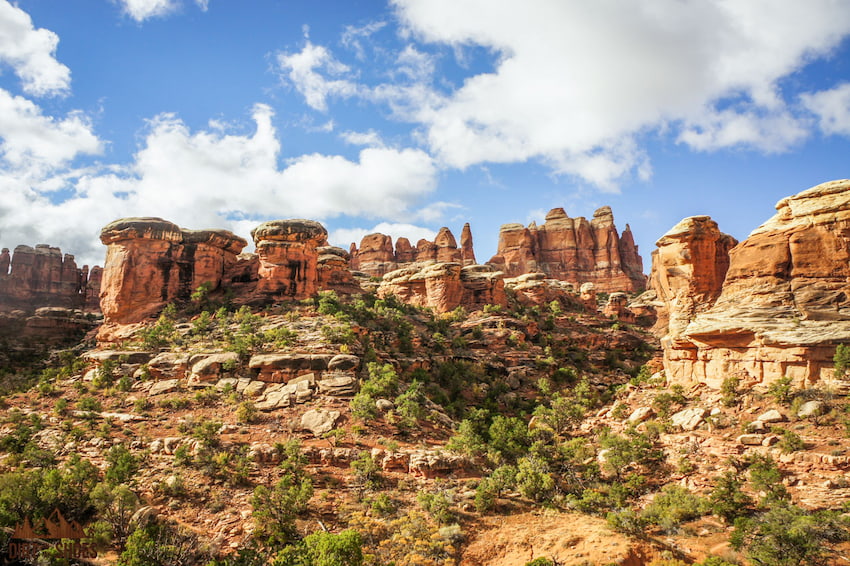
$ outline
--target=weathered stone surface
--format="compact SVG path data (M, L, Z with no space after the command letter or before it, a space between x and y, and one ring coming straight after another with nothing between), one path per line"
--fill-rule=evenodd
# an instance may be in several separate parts
M822 401L816 400L812 400L802 404L796 413L799 418L806 418L814 416L819 416L823 414L827 411L827 407Z
M639 407L630 414L627 420L630 423L636 424L644 421L649 419L654 413L653 409L650 407Z
M350 294L362 292L349 267L350 254L341 248L332 246L322 246L316 249L318 254L317 265L318 286L320 290L332 290L342 294Z
M385 275L381 284L378 289L378 295L382 297L392 295L404 302L415 306L432 308L438 312L448 312L460 305L463 294L463 288L460 278L462 266L457 263L428 263L422 264L416 263L408 267L391 272Z
M751 446L761 446L766 436L762 434L751 433L740 435L737 439L737 441L739 444Z
M474 245L470 225L469 223L465 223L462 230L461 237L461 256L460 260L463 266L472 265L476 265L476 263L474 252Z
M355 394L357 389L357 381L353 375L340 374L317 382L317 386L320 393L331 396L343 397Z
M776 409L772 409L767 411L758 417L757 421L758 420L764 423L771 423L782 422L785 420L785 416Z
M204 356L193 363L191 370L191 379L195 382L208 382L217 381L225 368L230 366L237 367L239 360L239 355L235 352L225 352Z
M631 324L636 321L636 315L628 307L629 300L628 295L622 292L614 292L609 295L609 299L603 310L603 315L625 323Z
M236 262L237 253L246 245L245 240L225 230L203 230L199 231L181 230L177 225L159 218L125 218L109 224L101 230L101 241L108 246L101 287L101 305L105 319L105 328L101 336L107 336L111 324L129 324L142 321L158 313L167 303L177 299L186 299L201 285L207 285L211 291L230 283L224 275Z
M336 424L341 416L341 412L333 410L329 411L315 409L310 409L301 417L301 429L310 431L314 436L319 437L335 428Z
M313 296L318 291L318 248L327 245L327 231L320 223L310 220L298 219L267 221L250 232L255 243L260 264L257 292L276 297L299 300Z
M704 421L705 417L708 413L707 409L696 407L685 409L676 413L671 416L671 423L674 427L678 427L685 431L692 431L699 427Z
M167 379L169 380L157 381L152 385L148 392L149 397L173 392L179 389L180 380L176 379Z
M358 369L360 362L360 358L356 356L348 354L339 354L331 358L327 365L327 369L331 371L341 370L342 371Z
M257 379L269 383L285 383L305 373L312 372L319 372L327 370L330 361L335 357L331 354L308 354L261 354L252 356L249 362L249 368L258 371Z
M511 278L524 274L539 271L551 278L572 282L577 286L586 282L594 282L599 292L625 291L630 292L642 289L646 286L642 263L628 225L621 237L617 232L610 207L605 206L597 210L589 223L584 217L570 218L562 208L554 208L547 214L545 223L539 227L534 223L526 227L519 224L505 224L500 231L497 253L488 261Z
M836 344L850 341L850 180L841 180L822 184L780 201L775 215L729 252L729 266L719 296L712 301L723 262L722 253L707 254L704 270L693 269L680 287L690 285L693 289L671 294L669 334L663 341L667 373L675 382L703 382L719 388L724 378L734 374L747 382L765 386L782 377L791 377L799 388L818 381L834 382L833 358ZM665 285L656 285L656 275L671 274L666 267L676 265L676 261L659 261L659 270L653 269L653 284L661 297L664 289L677 287L670 281ZM695 241L688 229L679 239L683 241ZM682 259L678 264L695 266L693 259ZM668 255L661 244L658 256Z
M91 295L99 292L101 269L95 265L90 276L88 265L78 269L72 254L62 254L59 248L41 244L34 247L22 245L16 247L12 255L6 247L0 251L0 311L22 310L29 314L42 307L58 307L81 310L85 312L100 312L99 300L91 301Z

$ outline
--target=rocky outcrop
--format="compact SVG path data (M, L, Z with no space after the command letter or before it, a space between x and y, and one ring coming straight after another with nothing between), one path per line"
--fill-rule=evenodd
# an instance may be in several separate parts
M547 214L545 223L538 227L535 222L526 227L519 224L504 224L500 231L497 253L488 261L510 277L516 277L525 273L542 272L549 278L571 282L577 286L586 282L593 282L598 292L635 291L645 288L642 262L628 224L621 237L618 233L610 207L605 206L597 210L589 223L584 217L570 218L562 208L554 208Z
M86 312L99 312L99 301L93 299L99 292L101 269L95 265L90 274L88 266L78 268L72 254L63 254L59 248L42 244L34 247L23 245L17 246L11 255L6 247L0 253L0 311L20 310L30 314L41 307L57 307L82 310Z
M349 268L350 254L341 248L332 246L322 246L317 249L318 254L317 265L318 287L322 290L332 290L344 294L363 292Z
M100 298L106 323L128 324L138 322L156 314L169 302L180 299L185 300L202 284L213 291L229 284L228 272L237 262L237 255L246 244L245 240L225 230L183 230L173 223L157 218L126 218L107 225L101 232L101 240L108 248L103 272Z
M319 247L327 245L327 230L319 223L311 220L294 219L265 222L250 232L255 243L260 264L258 273L259 279L257 291L273 298L298 300L314 296L318 289L318 267Z
M668 336L667 340L678 340L687 326L697 314L710 308L719 297L729 264L729 250L739 242L732 237L721 232L716 223L709 216L695 216L684 219L662 236L656 243L657 248L652 254L652 266L650 276L650 286L663 307L657 309L659 334Z
M420 307L432 308L439 313L449 312L461 305L474 310L486 304L507 305L507 300L504 289L503 274L494 270L489 266L474 265L464 266L455 262L438 263L424 262L413 264L386 274L378 289L378 295L382 297L393 295L403 302Z
M398 238L393 249L391 236L380 234L369 234L362 239L359 248L352 242L351 249L351 270L362 272L374 277L381 277L392 271L406 267L410 264L427 262L448 263L458 263L464 266L475 264L475 260L471 230L468 223L463 226L460 248L451 230L446 227L440 229L433 242L421 238L413 248L407 238Z
M718 387L726 377L736 376L752 384L765 385L784 376L792 378L796 386L804 387L818 381L829 382L835 380L832 359L837 344L850 342L850 181L842 180L822 184L780 201L775 215L729 252L729 267L719 295L710 305L701 301L711 301L723 261L722 257L713 261L691 262L694 266L691 278L693 319L681 328L685 318L674 319L675 301L670 300L670 336L664 340L665 366L669 378L681 382L696 381ZM658 273L662 273L665 255L660 248ZM668 288L683 287L671 281Z

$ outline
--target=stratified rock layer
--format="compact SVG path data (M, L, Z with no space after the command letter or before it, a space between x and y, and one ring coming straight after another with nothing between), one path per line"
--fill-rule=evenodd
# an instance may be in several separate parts
M352 243L350 264L352 270L362 272L374 277L380 277L414 263L432 262L445 263L459 263L464 266L475 264L475 260L471 230L468 223L463 226L460 248L452 232L446 226L440 229L433 242L425 239L420 239L414 248L407 238L398 238L394 249L391 236L377 233L364 236L359 247Z
M584 217L570 218L562 208L554 208L547 214L545 223L538 227L535 222L526 227L519 224L505 224L500 231L497 253L489 262L505 273L507 277L516 277L526 273L540 272L551 278L570 282L577 286L591 281L599 292L632 291L643 289L646 283L641 260L628 224L622 236L618 234L610 207L605 206L597 210L589 223Z
M319 222L301 219L267 221L250 232L255 243L260 264L257 292L281 298L302 299L313 296L318 291L318 270L319 246L327 246L327 231Z
M776 205L777 214L753 232L748 239L734 247L729 254L729 267L719 296L708 309L696 299L695 317L676 335L671 307L671 335L665 342L665 367L670 378L677 381L700 381L718 388L725 377L736 376L750 383L766 384L785 376L792 378L799 387L819 381L834 381L833 356L837 344L850 341L850 181L842 180L822 184L782 200ZM693 281L694 291L703 290L702 296L709 301L716 281L701 288L694 283L716 277L718 261L694 264Z
M17 246L12 255L5 247L0 254L0 311L22 310L27 313L33 313L36 309L44 307L58 307L95 312L99 311L99 302L91 299L98 294L100 282L100 268L95 265L90 274L88 266L78 268L72 254L62 254L59 248L41 244L34 247L23 245Z
M504 288L503 274L494 270L488 266L475 265L465 266L455 262L426 262L411 264L405 267L386 274L378 289L378 296L394 295L403 302L416 306L431 308L440 313L449 312L462 305L471 308L480 308L486 304L507 305L507 300Z
M167 303L177 299L188 299L193 291L204 284L211 292L228 283L227 271L236 264L237 255L248 242L226 230L207 230L199 231L181 230L177 225L159 218L126 218L107 225L101 232L101 241L107 245L107 255L102 277L101 304L106 323L128 324L138 322L159 312Z

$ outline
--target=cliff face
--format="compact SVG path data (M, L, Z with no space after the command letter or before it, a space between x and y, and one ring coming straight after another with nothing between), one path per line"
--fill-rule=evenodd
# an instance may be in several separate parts
M547 214L545 223L539 227L534 223L526 227L519 224L505 224L500 231L497 253L488 262L504 272L509 277L516 277L526 273L541 272L552 278L570 282L578 286L587 282L593 282L598 292L624 291L631 292L643 289L646 285L642 262L628 225L622 236L618 234L610 207L597 209L592 220L588 222L584 217L570 218L562 208L554 208Z
M73 255L61 253L59 248L46 245L28 246L22 245L16 247L12 255L5 247L0 254L0 311L22 310L30 314L40 307L58 307L83 310L87 312L99 312L99 302L96 298L99 291L101 269L96 266L90 272L88 266L77 267Z
M681 288L681 293L667 293L671 320L669 336L664 340L665 366L671 378L678 381L700 381L718 387L726 377L735 375L751 383L767 384L784 376L792 377L799 387L818 381L834 381L833 358L836 344L850 342L850 180L841 180L823 184L781 200L776 206L777 214L754 231L749 238L730 250L728 268L719 296L712 300L719 272L724 262L721 243L712 262L709 254L704 261L690 260L690 276L681 278L681 284L668 283L667 288ZM653 284L661 295L665 287L657 275L668 271L664 259L672 255L663 248L675 249L675 243L660 246L653 272ZM692 319L675 320L674 312L693 312ZM712 238L689 238L694 241L708 241Z
M101 305L106 323L128 324L141 321L157 313L168 303L176 299L188 299L199 286L206 283L212 291L229 282L227 272L237 264L237 255L248 242L225 230L207 230L199 231L181 230L176 224L157 218L127 218L110 223L101 231L101 241L108 246L101 287Z

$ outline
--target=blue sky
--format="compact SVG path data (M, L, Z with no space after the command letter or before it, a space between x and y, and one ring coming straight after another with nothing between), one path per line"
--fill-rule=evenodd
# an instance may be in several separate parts
M837 0L645 0L533 0L253 1L215 0L0 0L0 247L49 243L77 256L78 263L102 263L105 250L97 238L101 227L116 217L157 215L189 228L228 228L244 236L260 221L276 218L311 218L325 223L332 243L344 246L375 230L417 240L447 225L458 237L464 221L471 223L479 262L494 254L501 223L541 221L550 208L561 206L572 216L591 216L597 206L611 205L619 229L630 223L648 269L655 240L686 215L710 214L725 232L741 239L773 214L775 201L825 181L847 177L850 127L850 4Z

